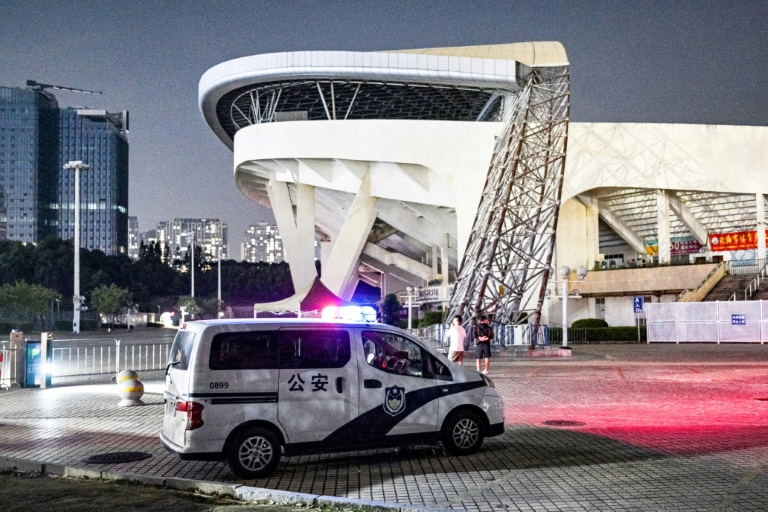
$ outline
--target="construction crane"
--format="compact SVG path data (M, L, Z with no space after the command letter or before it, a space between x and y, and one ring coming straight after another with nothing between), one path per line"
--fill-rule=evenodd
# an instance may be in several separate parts
M104 92L100 91L94 91L49 84L42 83L32 80L27 80L25 84L29 87L33 87L37 90L53 89L92 94L98 94L100 95Z

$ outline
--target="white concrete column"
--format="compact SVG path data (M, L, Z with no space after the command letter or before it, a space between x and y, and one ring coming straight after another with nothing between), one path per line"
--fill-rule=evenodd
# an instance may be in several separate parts
M440 249L441 257L441 272L442 276L441 285L449 285L449 269L448 250L446 246L442 246ZM448 237L446 234L446 243Z
M326 240L321 240L321 269L325 270L331 253L333 244L331 239Z
M660 189L656 191L657 203L657 233L658 253L659 263L669 263L671 260L671 246L670 223L670 218L669 197L667 191Z
M599 206L597 197L592 197L590 203L586 207L586 215L587 235L586 239L587 245L586 264L586 268L591 271L593 269L599 253Z
M287 183L271 179L266 187L279 231L283 242L284 256L285 261L289 263L294 287L296 293L310 285L317 275L314 260L314 235L315 231L314 212L314 188L306 185L297 185L297 202L295 214Z
M323 272L322 282L334 293L347 301L351 298L358 281L358 262L377 215L376 206L377 198L371 196L371 176L369 171L363 180L346 217L340 233L334 243L326 268Z
M436 279L439 273L438 266L438 247L433 245L431 248L431 261L432 271L434 276L433 279Z
M760 193L756 193L756 204L757 242L756 259L766 259L766 237L765 232L766 228L765 211L765 202L764 195Z

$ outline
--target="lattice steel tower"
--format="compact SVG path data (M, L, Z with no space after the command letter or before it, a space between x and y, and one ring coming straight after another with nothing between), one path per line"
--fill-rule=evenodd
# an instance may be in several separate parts
M514 99L510 115L496 144L479 206L448 309L448 316L461 315L465 321L472 315L487 314L492 321L508 324L530 323L538 325L551 267L560 202L566 154L569 112L569 66L533 67L524 89Z

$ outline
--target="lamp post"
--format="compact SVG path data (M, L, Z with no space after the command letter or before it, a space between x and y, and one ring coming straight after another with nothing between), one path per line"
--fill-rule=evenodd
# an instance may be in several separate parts
M221 318L221 247L219 244L217 252L217 295L217 319Z
M191 266L190 270L191 276L191 297L194 298L195 296L195 234L193 230L191 240L192 240L191 251Z
M418 293L419 289L416 287L406 287L406 294L408 314L408 330L412 330L412 311L411 309L413 305L413 299L418 297Z
M74 212L75 216L74 223L74 280L73 303L74 307L73 316L73 333L80 333L80 312L82 305L83 299L80 295L80 194L80 171L90 170L90 166L80 161L70 161L64 165L64 169L74 169L75 173L75 197Z
M562 317L563 329L562 348L568 349L568 329L567 316L568 288L568 283L573 281L568 280L571 270L567 265L560 268L560 275L562 278ZM583 280L587 274L587 269L582 266L577 269L577 275L579 280Z

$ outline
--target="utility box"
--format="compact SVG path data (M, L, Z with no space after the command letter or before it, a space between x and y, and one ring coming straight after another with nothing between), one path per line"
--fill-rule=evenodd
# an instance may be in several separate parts
M24 345L23 357L25 362L24 381L24 388L41 387L42 365L42 351L41 342L27 341Z

